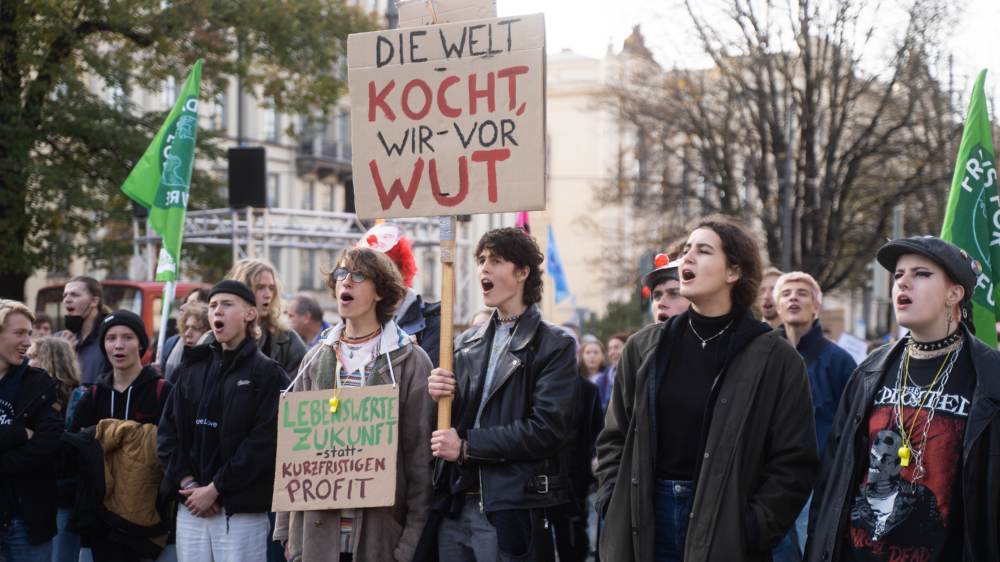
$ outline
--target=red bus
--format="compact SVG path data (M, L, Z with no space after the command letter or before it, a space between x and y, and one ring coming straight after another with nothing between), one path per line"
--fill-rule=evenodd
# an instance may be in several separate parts
M112 310L126 309L136 313L143 318L147 332L150 336L151 346L143 360L145 364L152 360L152 346L157 340L161 319L163 290L165 283L157 282L118 280L107 280L101 282L103 289L103 302ZM64 329L63 311L61 303L65 283L60 283L44 287L38 291L36 301L36 313L44 313L52 319L52 328L54 332ZM193 290L208 286L201 283L177 283L175 302L182 301ZM171 310L176 310L175 305Z

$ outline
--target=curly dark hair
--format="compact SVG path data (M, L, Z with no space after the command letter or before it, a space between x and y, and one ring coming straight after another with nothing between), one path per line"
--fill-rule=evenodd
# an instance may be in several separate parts
M756 301L762 278L762 262L757 241L753 234L741 223L730 217L723 215L712 215L697 221L691 231L701 228L706 228L716 233L721 240L722 248L727 260L727 266L739 268L740 277L731 289L732 306L742 309L750 309Z
M336 262L336 267L344 267L350 271L356 271L360 272L373 281L376 293L382 299L375 304L376 318L380 325L384 325L391 320L398 306L404 299L406 292L406 288L398 268L385 254L369 248L350 248L344 250ZM331 270L327 275L327 285L333 292L336 298L336 281Z
M478 258L484 250L488 250L492 253L514 264L516 268L528 268L529 273L524 285L523 300L525 305L531 305L537 303L541 300L543 286L541 265L544 258L540 249L534 238L521 229L513 227L505 227L489 231L482 236L477 245L474 255Z

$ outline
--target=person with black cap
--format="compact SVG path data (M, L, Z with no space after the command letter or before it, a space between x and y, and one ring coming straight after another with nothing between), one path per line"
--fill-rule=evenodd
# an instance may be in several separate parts
M907 560L935 562L1000 560L1000 538L997 531L1000 505L995 489L1000 479L1000 382L996 377L1000 354L974 337L970 310L980 268L962 249L930 235L891 240L877 252L877 261L893 274L892 299L898 325L909 330L908 335L871 353L852 375L839 406L827 443L810 513L806 560L817 562Z
M105 317L99 326L99 339L104 356L111 365L111 369L101 375L82 397L71 425L71 430L75 431L96 425L100 420L108 418L158 424L166 401L172 387L153 365L142 366L141 359L150 343L142 318L128 310L118 310Z
M104 419L129 420L155 428L159 421L172 387L153 365L142 366L141 359L150 343L142 318L128 310L118 310L105 317L98 326L100 348L112 369L100 375L94 385L90 386L82 396L70 424L71 432L94 428ZM101 429L94 431L95 437L104 448L104 473L112 478L99 483L110 492L114 483L120 497L136 491L125 484L129 475L118 473L119 467L128 466L128 472L135 473L142 468L136 465L149 458L144 452L143 429L139 426L130 428L101 425ZM126 525L120 528L113 523L119 520L102 518L100 522L88 520L80 532L83 545L90 547L94 562L138 561L150 555L149 547L156 553L163 545L151 545L130 535L136 528ZM158 507L155 501L150 505L147 494L131 494L125 507L110 512L148 513L150 521L165 521L165 513L154 515ZM167 533L164 524L149 525L159 537ZM113 463L111 455L119 455L123 461ZM151 465L159 473L159 467L154 458ZM153 441L150 436L148 443L152 454ZM84 467L81 472L85 478L88 472Z
M178 384L171 394L159 426L157 453L164 468L163 490L178 494L176 545L179 559L194 562L220 560L265 561L269 531L268 512L271 503L276 449L278 404L281 391L288 386L288 379L282 367L259 350L256 343L258 310L254 293L246 284L233 280L225 280L215 285L210 292L209 319L214 341L192 348L185 355L177 375Z
M671 317L685 312L690 306L690 302L680 294L679 267L681 260L670 261L668 254L657 254L654 260L654 269L646 274L643 278L643 294L650 297L650 309L656 323L663 323Z

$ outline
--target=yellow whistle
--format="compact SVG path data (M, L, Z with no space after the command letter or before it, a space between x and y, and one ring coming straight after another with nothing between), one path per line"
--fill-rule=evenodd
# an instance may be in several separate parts
M898 451L898 455L901 461L901 466L905 467L909 466L910 460L910 449L905 446L901 446Z
M335 397L334 397L329 400L329 404L330 412L331 414L336 412L339 406L339 398Z

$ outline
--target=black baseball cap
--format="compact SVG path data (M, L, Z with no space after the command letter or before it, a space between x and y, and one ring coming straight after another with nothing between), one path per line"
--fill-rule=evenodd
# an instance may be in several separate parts
M936 237L928 236L915 236L891 240L879 249L876 257L878 262L886 269L891 272L895 270L898 259L904 254L917 254L925 257L939 265L954 282L962 286L965 290L963 302L971 300L974 292L981 266L979 262L970 257L968 253L955 245Z

